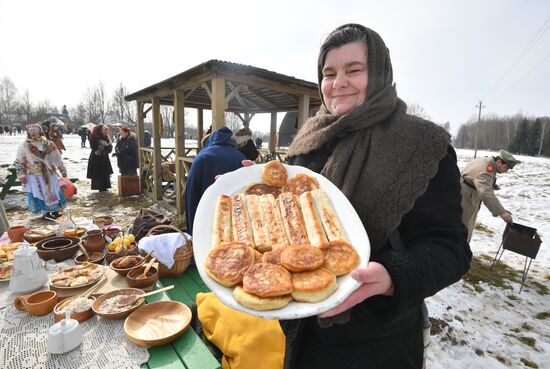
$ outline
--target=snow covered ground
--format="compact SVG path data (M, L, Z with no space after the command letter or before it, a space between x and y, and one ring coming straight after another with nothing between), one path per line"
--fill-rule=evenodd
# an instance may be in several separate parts
M550 368L550 246L547 241L550 234L550 159L519 156L522 163L507 174L499 176L498 183L502 189L497 193L505 208L512 212L515 222L537 228L543 240L538 256L533 262L522 293L518 294L525 257L506 251L500 264L493 271L489 271L492 257L496 254L505 225L501 218L494 218L483 205L478 218L478 227L470 244L474 255L471 271L465 279L429 298L427 302L434 325L432 332L432 344L428 353L428 367L453 369L472 368L486 369L515 368ZM113 189L107 194L98 194L89 190L89 180L85 178L89 148L80 148L80 138L75 135L65 135L65 144L68 149L63 155L70 177L78 177L79 196L70 203L80 217L88 217L95 213L106 212L128 223L132 221L138 208L150 205L149 201L139 196L120 200L116 194L116 184L113 176ZM17 191L9 194L4 201L11 221L26 220L24 195ZM23 140L24 136L0 136L0 164L12 163L15 158L17 147ZM473 158L473 150L458 150L460 168ZM173 146L173 140L163 140L163 146ZM493 152L477 152L480 156L497 154ZM112 159L113 169L117 173L116 160Z

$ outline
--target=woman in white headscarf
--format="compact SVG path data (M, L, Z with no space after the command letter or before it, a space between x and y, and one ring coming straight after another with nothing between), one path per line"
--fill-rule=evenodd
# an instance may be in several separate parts
M22 184L23 191L27 192L27 196L29 211L36 214L42 213L44 219L53 220L62 215L59 212L64 206L66 200L60 187L57 171L59 171L64 178L68 176L59 151L54 143L46 138L42 129L39 125L35 124L27 125L27 138L19 147L15 163L18 178Z

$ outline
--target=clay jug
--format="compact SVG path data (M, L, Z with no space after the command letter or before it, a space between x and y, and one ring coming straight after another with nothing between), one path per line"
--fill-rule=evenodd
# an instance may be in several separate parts
M103 252L104 248L105 248L106 242L103 236L103 230L91 230L86 232L86 240L83 246L89 253L96 252Z

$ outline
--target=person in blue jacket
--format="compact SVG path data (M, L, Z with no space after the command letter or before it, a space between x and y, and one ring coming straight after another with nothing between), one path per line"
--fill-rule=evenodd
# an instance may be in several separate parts
M211 184L215 182L215 176L236 170L242 166L242 161L246 159L244 155L235 147L235 143L232 137L233 133L228 127L223 127L212 133L204 143L203 149L199 153L193 161L186 183L185 202L186 219L187 223L188 233L192 234L195 213L202 195Z

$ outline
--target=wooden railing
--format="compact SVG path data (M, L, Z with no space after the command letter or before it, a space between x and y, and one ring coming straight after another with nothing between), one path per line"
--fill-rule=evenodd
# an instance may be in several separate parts
M286 162L287 153L287 149L282 149L280 148L275 150L275 156L274 158L282 162ZM267 161L267 157L272 156L268 148L262 148L259 150L260 154L258 158L258 161L263 162Z

